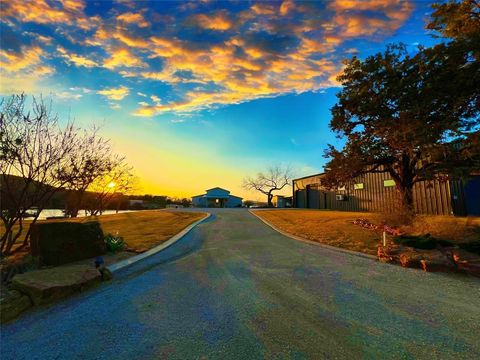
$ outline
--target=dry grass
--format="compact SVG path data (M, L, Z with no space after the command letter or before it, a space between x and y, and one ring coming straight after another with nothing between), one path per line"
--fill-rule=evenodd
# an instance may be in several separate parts
M68 219L66 221L81 222L95 220L99 221L105 235L109 233L123 237L129 247L141 251L146 250L165 241L185 228L189 225L205 216L205 213L189 212L180 212L158 211L153 210L151 211L142 211L99 216L100 217L87 217ZM46 222L65 221L65 219L48 220ZM23 239L18 240L21 243Z
M373 219L372 213L358 213L334 211L304 210L263 210L254 212L264 219L282 230L294 235L324 244L361 252L374 255L380 240L380 237L378 233L364 229L351 223L354 219L361 218Z
M381 233L365 229L351 223L354 219L365 218L374 223L380 223L380 214L353 212L327 211L311 210L264 210L255 212L262 218L288 233L321 243L374 255L381 240ZM408 227L402 227L401 230L409 234L416 235L429 233L437 238L459 243L480 240L480 218L467 218L443 216L418 216L413 224Z
M404 232L413 235L421 235L429 233L433 237L444 240L447 240L456 243L460 243L476 241L480 241L480 217L464 217L442 216L425 216L417 216L412 226L405 226L401 228Z

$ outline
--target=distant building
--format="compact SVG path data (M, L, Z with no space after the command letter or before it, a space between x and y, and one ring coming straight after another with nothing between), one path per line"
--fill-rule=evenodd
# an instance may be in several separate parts
M363 211L382 212L392 208L395 202L395 183L387 173L368 173L359 176L335 191L325 188L322 184L322 178L326 175L322 173L293 180L293 207L300 208L323 209L350 211ZM480 177L477 173L466 180L454 180L442 181L436 180L419 182L414 185L413 192L414 208L416 213L421 214L466 216L464 215L480 215Z
M242 207L242 198L237 196L231 195L228 190L217 187L210 189L206 190L205 194L194 196L192 198L192 205L196 207L219 208L227 208Z
M292 197L290 196L275 195L272 200L273 206L279 208L287 208L292 207Z
M140 199L132 199L130 200L129 201L129 206L142 206L144 205L144 201Z

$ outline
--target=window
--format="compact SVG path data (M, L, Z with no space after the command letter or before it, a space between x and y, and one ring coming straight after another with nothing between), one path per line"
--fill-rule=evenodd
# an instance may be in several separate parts
M357 183L355 184L354 185L354 190L357 190L364 189L364 184L362 183Z
M388 187L395 186L395 184L394 180L390 179L388 180L384 180L384 187Z

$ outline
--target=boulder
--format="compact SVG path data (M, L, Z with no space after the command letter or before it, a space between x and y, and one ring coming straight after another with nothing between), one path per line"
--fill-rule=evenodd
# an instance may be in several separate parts
M23 293L28 295L35 305L47 304L68 296L74 293L79 292L98 284L101 280L101 276L99 271L91 266L82 264L78 265L71 265L34 271L16 275L12 280L11 287Z
M20 314L32 306L31 300L28 296L23 294L16 290L2 289L0 296L0 319L2 323L9 321L15 318Z
M474 276L480 277L480 256L470 252L460 249L454 249L452 252L452 257L458 269L462 271L466 272Z
M385 263L399 263L400 261L400 254L404 251L404 247L398 245L392 244L390 245L384 246L380 245L377 250L377 256L379 261Z
M399 260L402 267L413 268L422 268L421 259L422 261L423 257L422 254L417 251L413 250L415 249L406 248L399 256Z
M437 250L422 250L422 255L423 259L421 261L421 266L424 271L433 272L446 272L455 271L456 269L455 263L451 259L444 255L441 251Z
M83 223L71 222L64 222L45 222L32 225L31 232L31 251L33 256L39 259L40 264L50 266L55 266L95 257L104 254L106 251L103 232L98 221L92 221Z

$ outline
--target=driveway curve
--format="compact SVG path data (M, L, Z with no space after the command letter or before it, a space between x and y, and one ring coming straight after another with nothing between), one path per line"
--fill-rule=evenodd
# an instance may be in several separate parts
M274 231L244 209L212 210L212 216L166 250L118 272L112 282L49 307L29 313L13 323L2 326L0 352L2 359L294 359L407 359L412 358L437 359L480 359L480 280L463 276L427 273L384 264L290 239Z

